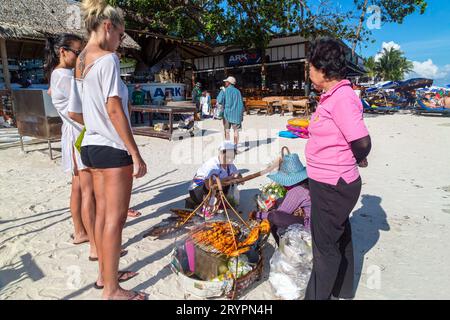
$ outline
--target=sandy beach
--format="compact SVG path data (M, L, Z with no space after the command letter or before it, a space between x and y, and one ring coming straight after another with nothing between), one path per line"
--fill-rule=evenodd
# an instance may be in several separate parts
M450 118L417 116L406 114L366 116L366 123L372 136L373 148L369 158L369 167L360 171L363 179L362 194L351 219L353 229L357 278L357 299L450 299L450 278L448 274L450 259L448 247L450 240ZM24 154L19 147L0 148L0 299L99 299L101 293L93 288L98 264L88 261L88 245L72 245L70 236L73 229L69 210L70 177L62 172L59 151L53 153L59 158L50 161L44 143L27 146ZM123 234L123 246L129 253L120 260L120 269L137 271L140 275L124 284L125 288L143 290L153 299L197 299L186 295L168 266L174 239L154 240L142 237L147 230L169 215L169 209L183 207L189 183L199 165L215 154L222 137L222 126L220 121L206 120L200 124L204 135L172 142L140 136L136 138L149 169L145 177L134 182L131 206L144 214L140 218L128 218ZM245 117L243 124L248 145L237 158L236 165L244 173L251 173L263 168L278 155L282 146L286 145L304 161L305 140L278 139L277 132L285 127L288 116L251 115ZM255 284L241 299L276 299L268 280L269 266L266 262L263 280ZM252 199L260 186L269 181L267 177L260 177L242 186L240 210L246 213L255 206ZM267 262L274 250L274 242L272 238L265 251Z

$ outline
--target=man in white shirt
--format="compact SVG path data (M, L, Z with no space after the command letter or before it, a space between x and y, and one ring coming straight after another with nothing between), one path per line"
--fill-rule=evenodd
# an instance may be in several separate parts
M222 182L232 179L241 177L241 175L238 171L237 167L233 164L236 155L236 151L234 143L230 141L224 141L219 147L219 155L208 160L198 169L189 189L190 198L186 199L186 208L195 209L203 200L204 196L208 194L209 190L209 178L214 175L219 177ZM229 186L224 188L224 193L228 193Z

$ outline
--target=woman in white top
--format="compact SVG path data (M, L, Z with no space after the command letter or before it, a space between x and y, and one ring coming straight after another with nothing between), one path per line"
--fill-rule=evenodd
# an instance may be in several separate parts
M92 171L96 205L95 236L100 269L98 281L103 281L103 299L126 299L141 300L146 298L144 293L125 290L119 286L118 269L121 248L122 232L126 219L132 188L133 176L137 178L144 176L147 172L146 165L140 154L132 134L129 117L127 88L120 78L120 67L118 58L115 53L124 37L124 21L119 11L109 5L103 0L83 0L82 7L85 23L90 38L84 50L78 58L74 77L81 80L82 87L81 92L82 110L86 131L82 144L81 153L82 162Z
M80 158L80 154L75 150L74 145L75 141L82 131L82 126L69 117L69 101L71 90L71 86L73 79L73 69L75 66L77 58L81 51L82 40L79 36L71 34L62 34L54 38L47 39L46 48L46 70L50 76L50 92L53 103L63 121L61 141L62 151L62 163L64 171L72 173L72 185L70 201L70 207L75 231L73 237L73 244L80 244L86 242L90 242L91 248L91 254L96 255L95 243L93 234L95 209L90 210L94 205L92 183L88 184L82 182L82 177L85 167Z
M205 117L210 117L211 115L211 98L209 93L205 90L204 92L203 90L202 97L200 98L200 102L202 113L202 115Z

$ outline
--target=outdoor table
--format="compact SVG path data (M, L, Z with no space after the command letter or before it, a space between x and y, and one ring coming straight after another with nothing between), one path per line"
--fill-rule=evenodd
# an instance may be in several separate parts
M141 105L139 106L132 106L132 111L135 112L145 113L149 113L149 127L133 127L133 133L137 135L141 135L145 136L161 138L165 139L172 140L173 128L173 119L175 114L190 114L194 116L196 111L196 106L169 106L147 105ZM169 130L157 131L153 129L153 114L156 113L169 114Z

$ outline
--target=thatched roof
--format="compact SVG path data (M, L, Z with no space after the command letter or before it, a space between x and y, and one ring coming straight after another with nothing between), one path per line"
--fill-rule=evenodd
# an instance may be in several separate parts
M80 17L80 2L69 0L0 0L0 38L4 38L8 40L43 40L47 36L66 32L75 33L84 36L86 34L83 28L83 24ZM139 45L131 38L128 35L123 43L124 48L140 49Z

